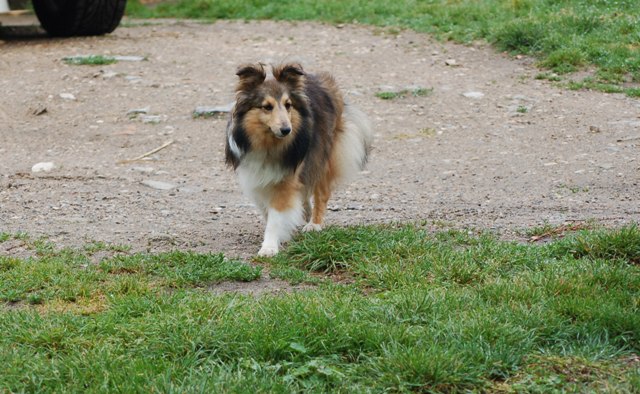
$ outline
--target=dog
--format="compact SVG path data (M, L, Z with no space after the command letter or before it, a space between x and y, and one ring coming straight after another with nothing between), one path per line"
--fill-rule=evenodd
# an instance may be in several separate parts
M251 198L266 220L266 229L258 256L272 256L277 254L282 243L288 241L299 227L304 225L303 231L317 231L321 230L329 198L337 185L347 181L364 168L370 151L373 137L371 125L364 113L345 101L333 77L327 73L306 73L300 64L290 63L275 65L258 63L239 66L237 70L236 100L226 130L225 162L236 171L241 190ZM313 209L310 201L313 197Z

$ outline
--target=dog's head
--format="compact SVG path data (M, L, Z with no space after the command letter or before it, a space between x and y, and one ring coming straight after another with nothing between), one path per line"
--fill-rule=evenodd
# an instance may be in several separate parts
M283 139L294 132L300 121L300 107L305 105L304 86L305 73L299 64L287 64L276 66L270 66L260 63L241 66L236 74L240 78L236 88L237 98L235 113L242 115L247 131L260 131L273 134L277 139Z

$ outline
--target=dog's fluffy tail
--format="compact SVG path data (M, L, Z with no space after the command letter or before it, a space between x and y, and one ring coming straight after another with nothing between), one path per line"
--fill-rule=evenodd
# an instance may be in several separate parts
M354 106L349 104L345 104L343 115L343 132L338 134L334 149L335 161L337 168L338 176L336 180L340 183L344 183L349 181L355 177L358 173L363 170L368 158L373 140L373 131L369 120L366 115Z

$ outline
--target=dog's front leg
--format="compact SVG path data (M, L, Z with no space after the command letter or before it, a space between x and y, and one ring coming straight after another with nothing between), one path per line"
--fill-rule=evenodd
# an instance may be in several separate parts
M278 253L279 247L282 243L288 241L297 228L304 222L302 204L299 199L295 199L292 205L285 209L281 210L274 207L269 207L267 215L267 223L262 246L258 254L260 256L272 256Z

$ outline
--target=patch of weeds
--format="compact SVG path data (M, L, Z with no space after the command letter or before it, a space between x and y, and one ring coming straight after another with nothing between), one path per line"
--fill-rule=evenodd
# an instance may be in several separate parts
M83 251L91 255L101 251L107 251L125 253L130 251L131 247L127 245L120 245L107 243L100 241L94 241L86 244L82 247Z
M595 259L601 259L614 260L619 259L634 264L640 264L640 229L634 224L615 230L603 230L592 232L581 232L572 237L562 244L562 249L571 254L577 258L589 257Z
M0 256L0 272L10 271L11 270L15 268L20 265L18 264L22 261L17 258L4 256Z
M623 360L617 361L602 360L594 361L579 357L545 356L540 355L531 357L521 371L505 382L495 386L496 389L501 388L505 391L522 392L632 392L633 382L632 384L633 375L637 375L632 366L625 366Z
M124 20L119 24L118 28L131 28L138 27L155 26L160 24L162 22L157 22L149 21L151 22L143 21L136 21Z
M551 239L556 239L564 237L569 234L582 230L595 228L596 224L587 222L567 223L560 225L552 225L545 221L544 225L527 230L525 233L528 237L530 242L536 242Z
M528 112L528 108L525 106L521 105L517 107L516 112L519 113L524 114Z
M287 281L289 284L294 285L305 283L310 284L316 284L320 282L320 279L312 276L306 271L296 268L287 266L286 261L275 257L269 260L263 260L263 262L271 264L270 277Z
M491 38L499 49L513 53L534 54L540 51L543 47L543 42L545 35L545 27L541 22L533 20L517 20L504 25L495 32Z
M606 93L625 93L625 89L622 87L617 85L598 82L596 82L591 78L585 78L582 82L576 81L570 81L567 86L571 90L580 90L587 89L599 91Z
M640 98L640 88L625 88L624 90L625 92L629 97Z
M526 236L533 237L548 233L554 230L557 226L552 225L547 221L545 221L543 225L539 226L536 226L525 230L524 233Z
M585 186L583 187L574 185L570 185L562 183L556 186L559 187L557 188L567 190L574 194L582 192L589 192L589 188Z
M410 93L413 97L423 97L430 96L433 92L434 88L418 88L411 90Z
M88 65L92 66L113 64L118 61L114 58L109 56L97 55L90 55L88 56L82 56L64 57L63 60L66 64L75 65Z
M15 234L14 237L16 239L25 241L29 239L31 237L25 232L19 232Z
M418 134L425 137L432 137L436 135L437 133L436 129L431 127L425 127L427 128L423 128L418 131Z
M565 49L557 50L549 54L544 60L540 62L541 66L552 70L558 74L567 74L578 70L578 69L586 64L583 52L577 49L571 48Z
M409 89L403 89L399 91L384 91L375 93L375 96L381 99L386 100L402 99L410 96L415 97L425 97L431 95L433 92L433 88L416 88L411 90Z
M261 273L261 268L252 266L242 262L229 260L221 254L199 254L191 252L174 251L155 255L143 254L137 254L129 256L116 256L102 261L99 266L105 273L137 273L157 276L163 279L164 285L171 287L200 286L220 282L224 280L245 281L252 281L258 279Z
M310 271L329 273L348 268L348 264L343 257L352 253L348 250L349 245L345 244L341 238L344 235L337 229L326 229L321 232L313 233L312 232L300 234L295 243L291 244L281 255L289 261L293 260L298 262L299 268ZM318 237L322 237L325 242L318 242ZM356 247L367 247L364 245L356 245Z
M395 37L399 36L402 32L402 29L395 27L386 27L382 28L375 28L372 33L376 36L386 35L390 36Z
M542 73L538 73L535 77L535 79L540 80L547 80L553 82L558 82L562 81L562 78L558 75L554 73L544 72Z
M35 256L27 259L0 256L0 301L13 302L23 301L31 305L42 305L44 311L52 301L60 303L59 309L65 307L61 304L76 304L80 302L94 304L97 299L103 300L97 303L104 306L104 298L107 293L110 297L161 291L168 287L173 289L201 287L227 280L234 281L253 281L260 277L261 269L242 262L229 260L220 254L200 254L189 252L173 252L154 255L145 254L123 255L105 258L98 264L92 264L90 256L100 251L123 253L130 251L128 246L106 244L101 242L92 242L79 249L59 248L54 244L43 239L32 240L28 239L24 242L27 248L36 250ZM80 309L93 309L89 306Z
M598 70L595 77L598 82L608 84L621 84L626 81L624 75L617 72L613 72L609 70Z
M55 243L51 242L45 237L42 237L34 240L30 240L30 248L35 250L36 254L41 256L48 255L55 255L57 249Z
M396 99L402 96L400 92L382 91L384 92L379 92L375 93L375 96L381 99L386 100L391 100Z

